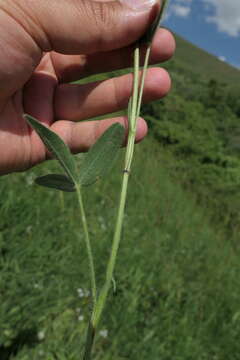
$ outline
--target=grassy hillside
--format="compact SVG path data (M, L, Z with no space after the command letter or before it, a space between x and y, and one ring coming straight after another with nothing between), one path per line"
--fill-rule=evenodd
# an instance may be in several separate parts
M152 134L166 150L173 155L172 165L173 173L184 186L196 194L200 203L212 209L214 220L218 227L219 221L224 223L227 231L237 234L240 228L239 212L240 208L239 188L240 184L240 121L240 107L239 92L235 86L240 72L228 66L212 56L181 39L177 37L178 48L176 57L165 65L172 77L173 85L171 94L162 100L146 105L142 111L148 121L152 130ZM232 75L232 80L235 74L235 82L229 80L228 87L223 82L223 77L229 70ZM215 79L209 70L215 67Z
M113 359L150 360L169 359L174 360L237 359L240 349L238 335L240 327L239 304L240 289L238 284L239 257L229 241L225 241L220 228L218 233L211 228L206 209L202 211L191 194L183 191L179 185L169 177L166 166L171 160L155 140L150 138L142 146L138 146L133 174L131 180L123 240L115 276L117 287L110 297L103 321L100 326L94 359L108 360ZM56 165L51 162L25 174L11 175L1 180L1 267L0 348L1 360L39 360L43 359L78 360L89 314L89 279L82 233L75 201L72 194L61 194L40 188L32 183L33 177L55 169ZM98 282L102 282L104 265L108 254L115 214L119 185L120 161L112 174L106 181L86 190L85 195L97 265Z
M149 137L136 150L136 156L131 177L123 237L115 275L116 289L112 291L104 317L98 332L94 360L238 360L240 351L239 334L240 330L239 287L240 260L239 255L239 206L240 164L238 143L240 108L238 97L227 90L222 84L224 72L233 71L236 77L240 73L178 38L179 47L176 58L167 65L172 76L174 85L172 93L165 99L146 106L142 109L150 127ZM76 201L72 194L64 194L38 187L32 182L36 176L50 171L56 172L56 163L51 161L23 174L14 174L1 178L0 219L0 360L79 360L90 310L89 287L89 278L86 255ZM96 259L98 284L102 284L115 218L122 170L122 157L108 178L92 187L86 188L84 194ZM216 80L212 80L211 72L204 74L204 69L215 68Z
M225 83L229 85L237 85L240 81L240 71L237 69L221 61L217 58L184 39L176 34L175 33L175 37L177 45L176 55L172 61L178 62L178 65L183 67L189 71L201 75L205 80L213 78L219 81Z

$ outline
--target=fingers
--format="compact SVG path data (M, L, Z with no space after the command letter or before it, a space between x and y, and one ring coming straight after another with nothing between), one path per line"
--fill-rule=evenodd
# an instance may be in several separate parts
M129 46L121 49L114 50L106 53L99 53L86 56L76 55L69 56L58 54L54 52L51 53L51 57L55 72L60 82L67 82L74 81L87 76L99 73L107 72L132 66L133 61L132 57L133 51L133 46ZM175 50L175 41L173 36L167 29L159 29L153 41L151 53L150 64L153 64L168 60L173 54Z
M144 32L154 19L158 11L160 4L158 0L146 0L142 1L136 0L106 1L84 0L53 0L49 1L43 0L34 1L30 0L24 0L17 2L14 0L9 0L0 6L31 36L43 51L47 51L54 50L58 52L66 54L95 53L98 51L106 51L123 47L137 40Z
M105 120L93 121L77 123L72 122L63 120L58 121L53 124L51 128L54 131L65 141L70 148L73 153L83 152L87 151L106 130L108 127L117 122L123 125L126 129L126 138L127 136L127 117L119 117ZM141 141L147 133L147 125L143 118L139 118L137 125L136 142Z
M101 82L90 83L85 85L67 84L60 85L56 91L55 98L55 119L67 119L75 121L85 119L110 113L126 108L132 91L132 74L128 74ZM144 102L147 102L161 98L169 91L171 84L168 73L163 69L158 68L148 69L143 97Z

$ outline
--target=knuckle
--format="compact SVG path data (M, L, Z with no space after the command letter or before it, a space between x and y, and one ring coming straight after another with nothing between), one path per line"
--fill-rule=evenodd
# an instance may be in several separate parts
M89 17L94 23L98 31L102 31L106 30L111 31L115 24L116 14L117 11L116 7L119 7L114 3L110 2L104 3L106 2L88 1L85 3L86 13L87 11Z
M92 11L93 17L98 28L107 27L110 25L113 17L112 14L112 6L110 5L106 6L106 4L101 2L90 2Z

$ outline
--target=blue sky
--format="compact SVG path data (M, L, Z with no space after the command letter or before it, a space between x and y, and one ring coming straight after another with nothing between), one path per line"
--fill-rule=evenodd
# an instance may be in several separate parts
M223 61L225 61L240 69L240 0L170 0L167 14L163 25L182 36L186 39L193 43L218 57Z

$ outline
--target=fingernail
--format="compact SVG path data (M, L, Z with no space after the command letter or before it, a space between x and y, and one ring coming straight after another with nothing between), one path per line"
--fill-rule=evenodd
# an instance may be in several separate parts
M138 11L146 11L150 9L153 5L159 2L159 0L120 0L121 3L133 10Z

